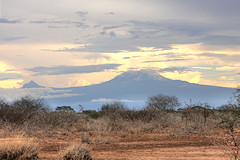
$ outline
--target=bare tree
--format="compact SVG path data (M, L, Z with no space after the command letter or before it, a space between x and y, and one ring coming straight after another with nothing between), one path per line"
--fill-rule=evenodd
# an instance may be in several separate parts
M119 101L113 101L115 102L104 104L102 105L101 110L103 112L115 112L127 110L127 106L123 103Z
M147 103L147 107L145 108L149 109L164 110L173 110L177 107L181 105L177 97L175 96L169 96L161 94L158 94L158 95L150 97L148 99L146 103Z
M226 145L231 148L232 152L232 155L234 160L240 159L240 135L238 130L237 132L237 128L239 128L240 120L240 88L237 88L237 89L234 94L234 95L228 104L224 105L223 105L218 108L220 112L218 119L218 125L226 131L231 138L230 140L227 140L227 142L231 142L231 143Z

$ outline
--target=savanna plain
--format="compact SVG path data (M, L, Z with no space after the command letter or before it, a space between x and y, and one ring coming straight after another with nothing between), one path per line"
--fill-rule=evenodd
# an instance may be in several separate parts
M179 105L177 98L173 96L157 95L149 98L146 103L146 107L141 109L130 109L123 103L118 101L104 104L99 111L91 110L85 110L82 108L77 112L69 106L59 106L55 110L51 109L44 99L35 98L27 95L12 102L0 101L0 159L5 160L24 159L22 160L41 159L87 160L95 159L96 160L132 160L147 159L152 160L156 159L169 160L192 160L200 159L204 160L239 159L240 135L239 125L240 115L239 94L236 94L235 99L236 101L214 108L206 103L186 104L181 108L175 108Z

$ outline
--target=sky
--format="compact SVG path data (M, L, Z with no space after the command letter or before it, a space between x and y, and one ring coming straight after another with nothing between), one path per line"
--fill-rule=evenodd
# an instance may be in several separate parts
M236 88L240 82L240 0L202 0L198 1L188 0L95 0L0 0L0 88L4 89L15 89L32 80L42 86L59 88L90 85L105 82L126 71L147 69L156 71L164 77L176 80L182 80L199 84ZM16 92L11 90L9 94Z

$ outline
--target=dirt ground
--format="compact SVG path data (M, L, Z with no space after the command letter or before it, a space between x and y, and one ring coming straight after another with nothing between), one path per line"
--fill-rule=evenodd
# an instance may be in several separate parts
M91 149L91 153L93 158L97 160L215 160L228 159L222 147L218 145L214 144L214 141L212 137L202 136L172 136L161 134L140 133L132 134L101 134L91 133L89 136L91 140L88 142ZM80 135L66 135L63 137L41 138L37 138L38 143L40 148L40 153L39 155L40 159L60 159L59 152L64 149L71 144L76 143L81 143L81 139ZM4 141L3 137L0 141Z

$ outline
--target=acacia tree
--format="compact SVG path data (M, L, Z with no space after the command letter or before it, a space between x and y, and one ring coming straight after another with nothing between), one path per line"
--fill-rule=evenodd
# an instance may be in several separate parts
M191 107L191 108L194 112L198 113L202 116L204 120L203 122L203 126L205 127L207 120L208 117L212 114L213 114L213 111L211 110L211 106L206 103L198 103L200 104L196 104Z
M175 108L181 105L177 97L175 96L171 96L160 94L158 94L158 95L150 97L148 99L146 103L147 103L147 107L145 108L149 109L164 110L172 110L177 109Z
M60 106L56 108L55 111L60 112L75 112L75 110L70 106Z
M235 102L240 108L240 85L236 90L234 94L234 98L236 102Z
M240 120L240 88L237 88L232 99L231 100L228 104L221 106L218 108L220 112L219 117L218 125L222 128L225 129L230 136L231 138L230 142L233 142L227 145L230 146L232 150L232 155L234 159L235 160L240 159L240 137L239 133L236 128L239 128ZM226 141L229 142L229 140Z
M127 106L123 103L119 101L113 101L115 102L104 104L102 105L101 110L103 112L115 112L127 110Z

